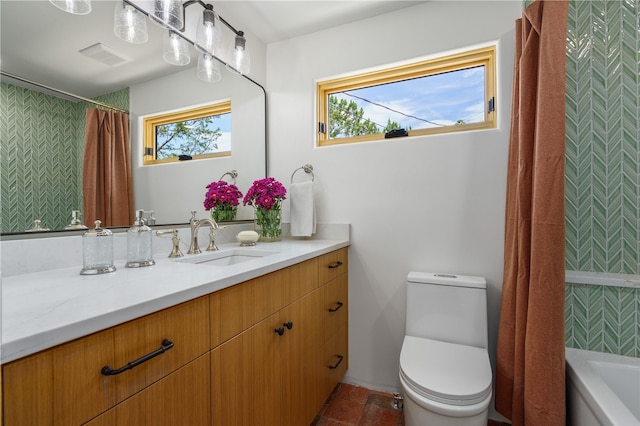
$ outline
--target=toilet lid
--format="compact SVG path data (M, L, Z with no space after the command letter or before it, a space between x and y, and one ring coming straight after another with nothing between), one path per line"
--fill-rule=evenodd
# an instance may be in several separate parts
M417 393L431 400L446 404L462 406L480 403L490 397L492 375L487 350L475 347L410 336L405 336L400 357L400 373L407 384Z

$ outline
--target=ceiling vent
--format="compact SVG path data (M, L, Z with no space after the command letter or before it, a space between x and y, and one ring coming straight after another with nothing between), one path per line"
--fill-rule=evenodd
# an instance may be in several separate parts
M89 57L97 61L109 66L116 66L126 62L132 61L130 59L125 57L119 53L105 45L101 43L96 43L96 44L80 50L80 53Z

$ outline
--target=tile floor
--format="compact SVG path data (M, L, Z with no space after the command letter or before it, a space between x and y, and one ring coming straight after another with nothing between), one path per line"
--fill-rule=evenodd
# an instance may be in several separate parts
M393 407L393 395L364 388L344 383L341 383L335 388L311 426L404 426L402 411ZM510 426L507 424L489 420L488 426Z
M400 426L404 424L402 417L402 411L393 408L393 395L343 383L337 386L312 424L314 426Z

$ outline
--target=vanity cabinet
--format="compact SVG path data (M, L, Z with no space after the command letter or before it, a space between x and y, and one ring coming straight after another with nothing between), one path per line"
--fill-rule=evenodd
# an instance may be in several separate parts
M201 355L209 350L209 297L202 297L82 338L7 364L3 366L3 403L4 425L78 425L86 422ZM134 368L115 375L106 375L101 372L105 366L117 369L161 348L164 339L169 339L172 344L171 348Z
M243 314L227 312L237 318L232 321L234 332L225 332L220 345L212 350L212 424L216 426L253 425L260 418L260 424L297 426L310 424L318 413L336 385L343 377L348 364L348 299L348 256L345 248L226 290L211 295L212 319L218 309L221 313L220 326L225 329L226 311L234 297L240 298L242 294L248 303L242 305ZM243 327L238 326L240 315L244 318ZM217 333L212 324L212 342ZM280 294L267 297L263 292Z
M347 247L282 269L187 302L3 365L3 403L4 425L77 425L102 426L187 424L191 426L218 425L222 426L262 424L272 426L310 424L347 369L348 323L347 313L348 269ZM103 375L103 366L116 370L145 355L157 353L148 360L114 375Z

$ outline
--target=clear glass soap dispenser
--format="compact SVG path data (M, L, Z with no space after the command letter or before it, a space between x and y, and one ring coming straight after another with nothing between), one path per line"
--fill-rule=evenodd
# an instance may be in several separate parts
M116 270L113 264L113 236L111 230L100 228L101 220L95 220L95 228L89 230L84 233L82 238L83 244L83 267L80 273L82 275L94 275L112 272Z
M156 264L152 257L152 230L144 223L143 216L144 210L138 210L136 213L136 218L133 225L127 230L127 260L126 267L131 268L150 266Z

